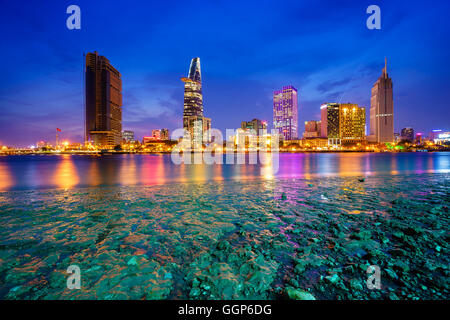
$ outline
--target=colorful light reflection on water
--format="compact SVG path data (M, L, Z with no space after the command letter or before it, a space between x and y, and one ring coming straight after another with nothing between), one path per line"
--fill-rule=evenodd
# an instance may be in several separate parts
M231 180L245 180L262 179L267 180L285 178L304 178L309 179L322 176L350 176L390 174L423 173L450 173L450 153L305 153L289 154L279 154L279 166L275 166L273 161L263 165L259 164L255 165L248 164L217 164L177 165L172 162L170 155L140 155L134 154L99 156L61 155L55 156L45 155L0 157L0 190L28 189L41 188L66 188L92 186L136 185L159 185L169 183L178 183Z

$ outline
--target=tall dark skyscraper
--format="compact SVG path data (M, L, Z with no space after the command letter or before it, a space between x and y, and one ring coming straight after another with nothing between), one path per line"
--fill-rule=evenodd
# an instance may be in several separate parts
M121 75L110 63L108 59L93 52L86 55L85 83L86 99L85 133L86 141L89 141L98 146L102 147L111 148L121 143L122 119L122 84Z
M374 85L372 89L371 96L370 121L370 133L369 140L375 142L381 143L394 142L394 130L393 87L392 79L388 77L387 68L387 60L385 60L385 66L380 77Z
M339 113L340 108L339 104L335 103L326 103L321 106L321 136L330 139L339 139L339 134L340 130L339 123Z

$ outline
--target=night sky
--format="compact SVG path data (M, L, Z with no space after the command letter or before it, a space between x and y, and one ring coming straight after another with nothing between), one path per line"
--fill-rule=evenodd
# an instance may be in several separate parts
M107 57L122 74L123 90L123 129L134 130L139 140L156 128L176 129L182 126L183 86L180 78L187 75L191 58L199 56L201 60L205 116L212 118L212 126L222 130L240 127L240 121L256 118L272 122L272 92L284 85L294 85L299 91L299 135L304 131L304 120L320 120L320 105L325 102L351 102L370 108L370 88L381 74L385 55L388 60L388 72L394 84L395 131L399 132L402 127L409 126L427 134L432 129L450 130L450 49L449 1L245 1L223 0L185 1L63 1L47 0L43 1L1 1L0 25L1 43L0 112L0 145L27 146L43 139L54 143L55 128L63 129L63 138L75 142L82 142L84 111L83 82L83 52L96 51ZM366 7L374 3L381 7L382 30L366 29ZM74 3L81 7L81 30L67 30L66 25L66 7Z

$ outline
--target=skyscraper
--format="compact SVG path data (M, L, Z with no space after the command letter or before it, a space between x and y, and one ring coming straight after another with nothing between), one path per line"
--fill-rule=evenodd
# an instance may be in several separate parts
M273 98L273 119L274 127L281 136L283 136L284 140L296 140L298 137L298 96L297 89L290 85L289 86L285 86L280 90L274 91Z
M343 142L357 142L365 139L365 108L360 107L356 104L346 103L348 104L326 103L321 106L321 133L322 137L327 137L330 145L340 144Z
M365 140L365 125L366 119L365 112L365 108L360 107L356 104L340 104L339 109L339 138L344 142L357 142Z
M183 128L188 129L189 122L187 118L194 116L203 117L203 103L202 88L201 77L200 58L192 58L190 66L188 77L180 79L185 83L184 103L183 122Z
M92 141L96 146L111 148L121 143L122 120L122 84L121 75L110 63L108 59L95 52L86 54L85 84L86 98L85 133L86 141Z
M388 77L387 68L387 61L385 58L385 66L380 77L372 88L371 97L370 120L370 133L369 140L375 142L381 143L392 142L394 141L393 104L393 86L392 79Z
M203 110L202 82L201 77L200 58L196 57L191 60L188 77L181 79L185 85L183 120L183 128L187 130L190 134L192 140L196 139L197 143L201 144L203 142L210 142L210 134L203 140L205 132L211 129L211 119L204 117Z
M339 139L339 104L335 103L326 103L321 105L321 136L330 139Z

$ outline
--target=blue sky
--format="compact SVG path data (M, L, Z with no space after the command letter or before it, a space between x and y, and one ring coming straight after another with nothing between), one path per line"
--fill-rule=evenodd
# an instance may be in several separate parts
M122 74L123 88L123 128L135 131L138 138L149 134L152 129L166 127L172 130L182 125L183 85L179 78L187 75L190 59L197 56L201 57L205 115L212 118L212 126L222 130L239 127L241 121L258 118L272 122L272 91L292 83L299 91L299 120L301 134L304 121L319 119L320 104L324 102L350 102L369 107L371 87L380 75L385 55L388 59L388 71L394 83L395 131L409 125L424 133L437 128L450 130L450 77L449 46L450 22L447 18L450 8L448 1L276 1L226 1L222 0L186 1L57 1L46 0L33 2L1 1L0 32L2 41L0 91L0 144L26 146L42 139L54 142L55 127L62 128L64 138L81 142L83 129L83 52L96 51L107 57ZM382 30L367 30L366 25L366 7L375 3L381 7ZM66 25L66 7L75 3L81 7L81 30L67 30Z

